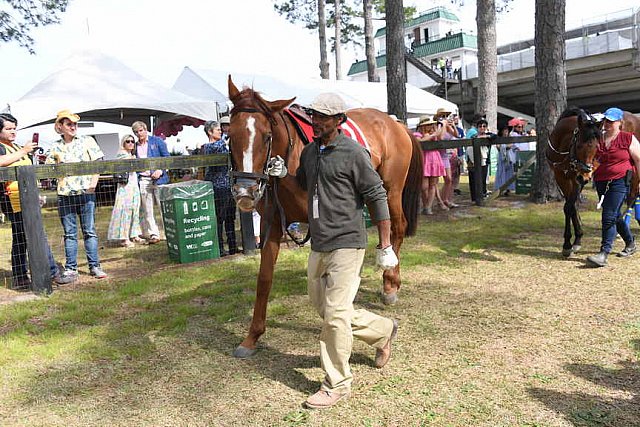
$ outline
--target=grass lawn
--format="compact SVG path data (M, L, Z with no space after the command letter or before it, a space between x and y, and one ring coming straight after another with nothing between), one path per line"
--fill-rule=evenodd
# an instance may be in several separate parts
M322 374L318 354L319 321L306 296L305 270L308 247L281 252L268 312L268 328L255 358L237 361L230 354L243 337L250 322L259 257L239 257L180 266L166 263L166 245L106 251L104 265L113 278L105 281L86 279L71 287L60 288L49 297L0 306L0 424L10 426L512 426L640 426L640 302L639 256L628 259L611 258L609 268L585 269L583 258L599 249L599 213L594 210L595 195L588 190L589 201L582 209L585 226L584 253L567 261L560 256L563 220L561 204L531 205L522 197L499 198L488 207L465 206L421 219L418 236L406 239L401 256L403 284L398 305L384 308L379 301L381 274L373 269L373 250L368 251L356 304L400 320L399 333L389 365L380 371L373 367L374 350L357 341L351 358L355 379L351 400L325 412L301 409L305 397L318 389Z

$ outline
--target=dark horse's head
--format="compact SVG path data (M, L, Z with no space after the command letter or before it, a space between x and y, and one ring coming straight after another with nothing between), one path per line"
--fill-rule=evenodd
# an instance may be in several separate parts
M546 151L554 169L560 166L565 173L572 172L579 184L584 185L590 180L593 172L597 166L596 155L597 147L601 137L600 124L598 118L579 108L571 108L563 112L550 138L550 149Z
M288 142L282 136L283 131L278 128L278 123L282 123L281 111L292 103L295 98L270 102L263 99L258 93L251 89L245 87L241 92L237 88L229 75L228 82L229 99L233 102L234 106L231 111L231 116L229 132L230 139L229 143L231 160L231 181L232 192L239 208L243 211L248 212L255 209L257 203L262 197L269 178L266 172L268 160L279 153L284 159L286 149L279 146Z

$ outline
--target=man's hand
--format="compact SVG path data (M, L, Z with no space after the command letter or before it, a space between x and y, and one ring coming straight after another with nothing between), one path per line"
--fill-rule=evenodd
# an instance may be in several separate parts
M274 177L283 178L287 175L288 171L285 165L284 159L280 158L282 157L278 155L270 159L267 164L267 174Z
M19 150L21 151L26 155L32 153L36 147L36 145L31 141L29 141L25 143L25 145Z
M394 251L392 245L385 248L376 248L376 264L385 270L388 270L394 268L398 265L398 259Z
M159 179L162 175L162 170L156 170L151 174L151 178L155 180Z

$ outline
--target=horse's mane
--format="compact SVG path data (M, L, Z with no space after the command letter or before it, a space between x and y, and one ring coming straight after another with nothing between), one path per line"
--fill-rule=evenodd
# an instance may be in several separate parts
M273 114L266 101L262 97L260 93L248 87L244 87L242 91L235 97L231 100L234 105L230 113L232 115L238 112L249 109L254 109L264 113L271 121L275 120Z
M582 113L585 113L586 111L576 106L571 106L566 109L563 112L558 119L559 122L562 119L570 117L578 116Z
M582 128L582 141L587 141L595 139L599 139L600 135L599 127L597 123L591 119L589 120L584 120ZM591 117L589 112L581 108L575 106L571 106L564 110L558 120L559 123L563 119L571 117L577 117L586 114L589 118Z

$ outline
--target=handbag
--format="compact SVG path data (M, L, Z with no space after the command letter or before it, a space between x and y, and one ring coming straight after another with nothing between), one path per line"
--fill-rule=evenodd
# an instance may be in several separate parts
M123 172L125 173L114 173L113 175L113 179L115 183L120 184L128 184L129 174L128 172Z

